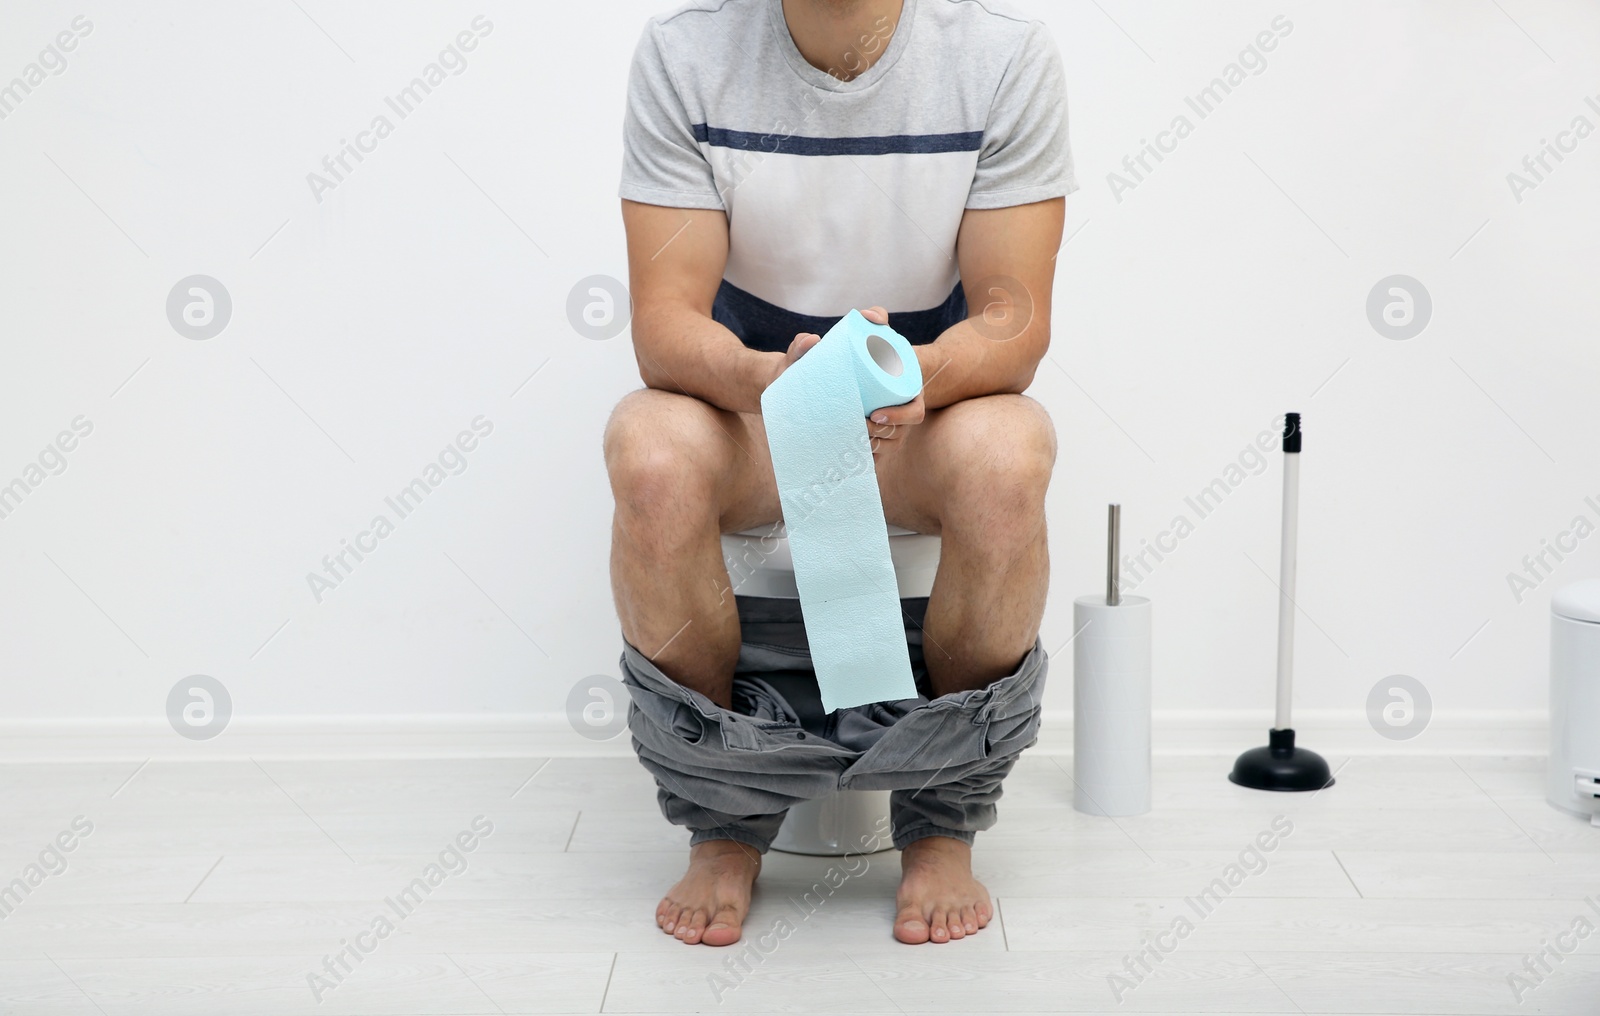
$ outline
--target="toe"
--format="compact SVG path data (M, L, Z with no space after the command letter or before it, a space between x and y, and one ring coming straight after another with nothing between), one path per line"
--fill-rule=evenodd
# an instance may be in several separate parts
M938 909L933 912L931 920L931 939L935 942L946 942L950 939L948 916L947 910Z
M896 918L894 929L894 936L898 941L908 944L922 944L928 942L930 937L930 927L919 907L908 906L901 909Z
M697 942L704 923L704 911L686 909L680 920L676 935L679 939L689 943Z
M946 928L951 940L957 940L965 937L966 931L962 921L959 908L952 908L948 913Z
M704 935L709 916L705 909L697 909L694 914L686 940L692 944L700 941Z
M961 913L961 923L964 929L967 934L975 934L980 927L978 921L975 906L969 905L962 908Z
M713 916L702 937L705 944L715 946L729 945L739 940L741 933L741 916L733 907L725 907Z
M676 903L666 902L658 918L658 922L666 934L673 934L680 918L681 909Z

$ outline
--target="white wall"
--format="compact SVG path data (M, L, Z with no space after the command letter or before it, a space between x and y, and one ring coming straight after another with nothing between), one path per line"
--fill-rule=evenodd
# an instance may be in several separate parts
M559 715L576 680L615 671L619 643L605 569L610 505L598 451L609 407L638 383L626 335L594 342L568 326L565 298L580 277L626 274L616 197L624 74L642 20L666 2L500 3L464 4L10 4L0 51L0 83L23 70L81 12L93 30L0 124L0 484L11 480L80 414L94 429L0 525L0 720L164 722L167 691L185 674L212 674L230 690L237 718ZM1518 202L1506 175L1581 114L1600 129L1600 10L1578 1L1143 4L1077 0L1021 5L1049 22L1066 57L1080 192L1069 199L1052 352L1031 393L1055 414L1063 452L1050 503L1054 565L1044 641L1053 650L1069 637L1072 597L1100 587L1104 503L1123 501L1127 544L1154 537L1284 409L1306 413L1299 703L1358 717L1376 680L1401 672L1424 682L1439 713L1542 709L1548 595L1561 581L1600 574L1600 539L1590 539L1519 605L1505 576L1580 513L1600 524L1600 457L1593 428L1600 320L1600 137L1590 137ZM1269 708L1276 590L1278 481L1276 454L1269 472L1246 479L1139 588L1158 603L1156 703L1163 711ZM430 461L479 415L494 428L422 506L318 604L306 580ZM494 26L452 75L319 203L306 179L480 13ZM1271 54L1164 162L1119 200L1106 179L1280 14L1294 26ZM1432 322L1404 342L1381 337L1366 320L1367 291L1390 274L1415 276L1432 293ZM182 338L165 317L168 290L192 273L216 277L232 294L232 321L213 339ZM1070 707L1069 668L1061 662L1048 704Z

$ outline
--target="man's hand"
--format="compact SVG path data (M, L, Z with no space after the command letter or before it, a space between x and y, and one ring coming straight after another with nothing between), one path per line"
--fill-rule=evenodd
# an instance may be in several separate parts
M792 341L786 352L785 357L773 377L774 381L806 352L821 340L821 336L814 333L798 333Z
M903 427L922 423L925 418L926 408L923 396L920 390L916 397L908 403L878 409L869 416L868 430L872 440L872 452L876 455L884 450L901 447L898 441L904 435ZM875 306L862 311L864 317L876 324L888 324L888 315L884 308ZM884 442L896 442L891 445Z
M896 441L903 435L902 427L922 423L925 417L925 403L920 391L916 398L906 404L879 409L870 415L868 428L874 454L879 454L883 442ZM773 380L821 340L821 336L814 333L798 333L790 345ZM873 324L887 325L888 313L882 306L874 306L860 311Z

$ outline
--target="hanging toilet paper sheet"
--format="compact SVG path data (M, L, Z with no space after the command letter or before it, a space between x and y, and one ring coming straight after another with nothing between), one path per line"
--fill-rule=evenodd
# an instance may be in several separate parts
M911 401L922 388L921 370L913 348L902 336L851 311L763 392L761 403L812 660L825 710L916 697L882 502L872 457L866 416L878 409Z

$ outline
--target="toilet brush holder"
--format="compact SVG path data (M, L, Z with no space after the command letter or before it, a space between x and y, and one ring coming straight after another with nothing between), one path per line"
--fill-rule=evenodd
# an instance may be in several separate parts
M1146 813L1151 807L1151 603L1146 597L1120 595L1118 560L1120 506L1112 505L1109 512L1107 594L1086 596L1074 600L1074 808L1089 815L1121 817Z

